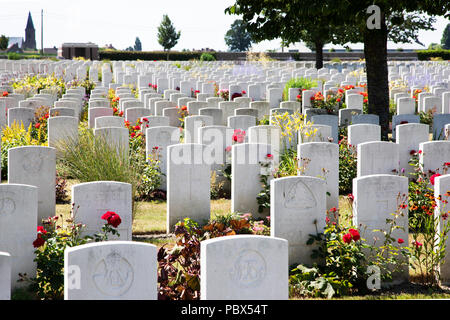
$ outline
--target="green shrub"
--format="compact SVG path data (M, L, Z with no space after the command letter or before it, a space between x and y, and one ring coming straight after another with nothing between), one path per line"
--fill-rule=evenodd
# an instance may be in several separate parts
M309 89L317 86L317 81L312 80L303 78L293 78L288 81L283 91L283 100L288 100L289 94L289 89L292 88L298 88L301 90L305 89Z
M200 57L200 61L216 61L216 58L210 53L205 53L207 52L203 53L202 54Z
M107 59L111 61L118 60L167 60L167 52L163 51L127 51L111 50L106 51L99 51L99 60L105 60ZM185 52L171 51L169 57L170 60L175 61L186 61L194 59L200 59L203 52ZM214 57L215 53L208 53Z
M435 58L438 57L443 59L444 60L450 60L450 50L438 49L440 50L420 50L416 51L418 56L418 59L421 60L431 60L431 58Z
M58 160L59 172L64 172L68 177L79 180L82 184L83 182L102 181L114 181L128 183L132 184L132 191L135 196L138 184L141 178L127 152L121 149L118 150L106 142L104 137L100 136L95 136L91 130L81 127L80 133L78 139L66 139L56 146L61 155Z
M13 52L9 52L7 55L9 60L19 60L21 59L21 55L17 53Z

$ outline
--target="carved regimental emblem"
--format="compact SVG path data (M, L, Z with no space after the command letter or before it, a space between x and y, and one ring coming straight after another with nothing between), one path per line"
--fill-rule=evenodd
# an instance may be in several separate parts
M284 200L284 207L292 209L299 209L299 210L315 208L317 206L317 202L312 192L308 186L301 181L298 181L285 187L283 194Z
M230 273L230 278L238 287L243 288L248 288L255 287L259 286L266 275L266 263L263 257L259 252L252 250L243 250L236 260Z
M109 296L121 296L129 290L134 280L134 272L130 263L117 252L112 252L98 263L92 277L94 283L97 289L102 293Z
M6 193L7 194L0 194L0 214L10 214L14 213L16 206L15 202L12 197L14 195L10 194Z

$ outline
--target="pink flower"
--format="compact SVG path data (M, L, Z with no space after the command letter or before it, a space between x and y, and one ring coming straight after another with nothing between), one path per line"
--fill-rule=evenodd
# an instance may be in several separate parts
M423 244L418 241L413 241L413 243L416 247L416 249L419 249Z
M229 146L227 147L226 147L225 151L228 152L230 152L232 148L233 147Z

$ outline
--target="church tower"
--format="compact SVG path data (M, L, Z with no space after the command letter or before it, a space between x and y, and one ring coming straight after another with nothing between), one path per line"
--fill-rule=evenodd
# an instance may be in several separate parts
M32 19L31 14L31 12L29 12L28 19L25 31L25 41L23 45L23 49L29 49L36 50L35 30Z

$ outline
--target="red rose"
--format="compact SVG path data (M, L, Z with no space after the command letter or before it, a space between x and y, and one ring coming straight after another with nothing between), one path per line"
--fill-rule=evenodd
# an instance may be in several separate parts
M38 248L45 244L45 240L41 237L39 237L33 242L33 246L36 248Z
M106 220L107 220L113 215L111 214L116 214L113 212L107 211L109 212L107 212L101 216L101 219Z
M148 119L146 118L141 119L145 122L148 122Z
M114 212L111 212L109 211L102 215L101 219L106 220L107 220L108 224L116 228L121 224L121 219L119 215Z
M135 134L137 133L133 132L129 135L133 138L137 135Z
M117 228L121 223L121 219L119 215L116 214L112 216L108 221L108 223L114 227L115 228Z
M423 244L417 241L414 241L413 243L416 247L418 250Z
M411 150L410 153L410 155L413 155L417 152L415 150Z
M137 126L134 127L134 130L140 130L141 128L141 127L137 125Z
M349 244L352 240L352 235L349 233L348 233L344 235L343 238L344 243L345 243Z
M442 176L438 173L435 174L430 177L430 182L433 186L435 183L435 178L440 176Z
M354 241L358 241L360 239L360 235L358 231L359 230L353 229L349 229L349 233L350 233Z
M404 240L401 238L400 238L396 241L400 244L404 243Z
M36 123L35 126L36 129L39 129L41 124L40 123Z
M6 97L10 94L6 91L5 91L2 93L3 97Z
M43 228L45 227L39 226L37 228L38 236L39 238L41 234L45 234L48 232Z
M268 154L265 156L269 159L272 159L273 157L273 155L272 154Z

